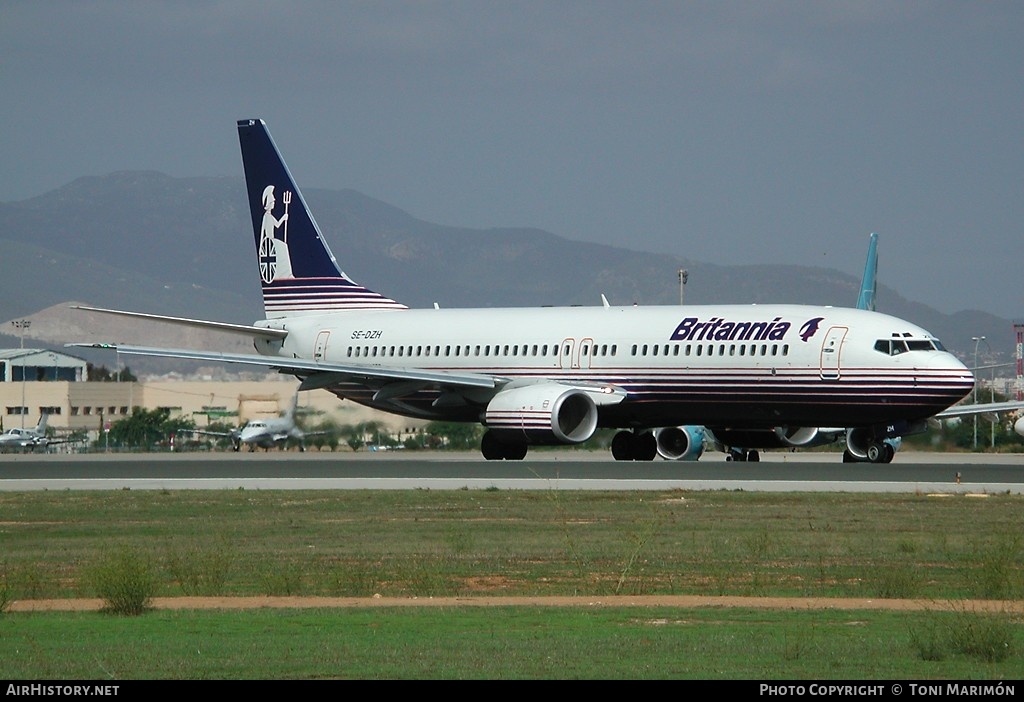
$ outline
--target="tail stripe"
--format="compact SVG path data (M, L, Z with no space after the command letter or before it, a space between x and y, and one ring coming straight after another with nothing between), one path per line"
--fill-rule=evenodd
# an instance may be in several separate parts
M309 278L290 281L277 281L263 288L264 306L268 313L303 312L356 309L408 309L404 305L343 278L332 278L316 279Z

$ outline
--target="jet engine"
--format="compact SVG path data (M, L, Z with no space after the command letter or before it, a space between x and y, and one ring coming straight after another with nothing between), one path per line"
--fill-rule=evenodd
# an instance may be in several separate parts
M711 429L714 436L719 443L727 447L760 448L768 449L818 446L834 441L836 437L832 430L822 430L816 427L777 427L773 429L729 429L716 427Z
M684 426L664 427L654 431L658 455L667 460L682 461L697 461L705 450L705 439L706 433L703 426L695 425Z
M592 437L596 429L598 416L596 403L586 391L556 383L541 383L504 389L493 397L487 407L482 421L500 442L541 445L578 444Z
M777 427L774 431L783 447L810 447L830 443L835 440L835 435L831 434L827 435L816 427Z
M1015 421L1013 427L1014 431L1020 436L1024 436L1024 415Z

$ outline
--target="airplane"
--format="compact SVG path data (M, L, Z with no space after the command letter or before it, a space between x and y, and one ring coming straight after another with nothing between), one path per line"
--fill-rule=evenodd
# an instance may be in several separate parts
M116 349L120 353L267 367L300 379L300 390L323 388L343 399L407 417L483 424L481 454L488 460L522 460L532 445L577 445L593 437L598 428L616 429L611 448L615 460L651 460L657 455L655 428L693 424L703 426L725 445L759 448L785 441L802 446L823 427L844 427L848 452L858 458L882 463L887 457L886 440L926 431L929 420L966 397L974 388L975 376L928 331L910 322L868 309L788 304L657 306L415 309L355 282L338 264L262 119L237 122L266 318L249 325L83 306L77 309L243 334L253 341L257 354L242 354L97 343L69 345Z
M297 442L300 451L305 451L305 437L320 435L327 432L318 432L306 433L298 425L295 418L297 413L298 393L296 393L289 407L280 417L255 419L248 421L243 427L227 432L219 432L196 429L188 430L189 433L229 438L234 451L239 451L243 445L248 446L250 453L258 447L267 450L274 448L284 448L291 442Z
M30 451L37 449L44 449L54 444L68 443L69 439L49 437L45 434L49 415L43 412L36 426L32 428L11 428L0 434L0 451L6 452L15 449Z

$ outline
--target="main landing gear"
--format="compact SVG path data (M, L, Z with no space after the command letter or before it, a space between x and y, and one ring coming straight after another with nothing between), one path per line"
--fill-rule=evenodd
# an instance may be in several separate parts
M481 453L486 460L523 460L527 454L528 446L526 443L507 443L499 441L491 431L486 431L483 436L481 443Z
M657 442L653 433L648 431L639 434L629 431L620 431L612 438L611 451L614 459L619 461L636 460L651 461L657 456Z
M759 452L756 450L743 450L730 448L725 459L726 461L749 462L759 462L760 458Z

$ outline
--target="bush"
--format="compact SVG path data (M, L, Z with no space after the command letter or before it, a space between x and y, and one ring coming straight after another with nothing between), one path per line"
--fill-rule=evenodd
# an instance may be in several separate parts
M134 551L123 551L105 556L88 574L88 578L97 596L105 602L104 611L112 613L135 616L143 613L150 608L156 581L149 560Z
M10 588L7 581L6 576L0 576L0 613L2 613L9 607L11 600L11 595Z
M942 615L937 613L922 626L910 631L910 641L922 660L942 661L954 653L988 663L1002 662L1016 651L1015 632L1012 615L1005 613L971 611L964 607L950 614Z

